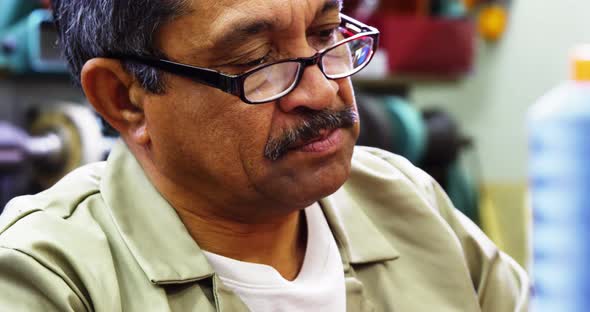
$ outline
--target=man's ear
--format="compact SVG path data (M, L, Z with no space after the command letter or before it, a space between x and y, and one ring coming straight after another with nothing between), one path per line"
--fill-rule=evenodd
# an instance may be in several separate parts
M89 102L93 105L97 112L123 136L126 140L130 140L137 144L142 146L148 144L150 139L147 129L146 119L142 105L142 96L137 95L137 85L133 77L122 66L118 60L103 58L93 58L84 64L81 74L81 85Z

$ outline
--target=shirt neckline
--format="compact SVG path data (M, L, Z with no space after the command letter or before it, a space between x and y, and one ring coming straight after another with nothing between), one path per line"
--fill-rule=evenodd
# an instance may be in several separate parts
M303 285L317 279L326 268L329 251L327 247L330 244L328 240L333 238L327 222L318 203L314 204L304 209L305 217L307 224L307 244L303 264L297 276L294 280L290 281L282 277L278 271L269 265L240 261L203 250L203 252L213 267L224 283L253 288L294 287L298 285Z

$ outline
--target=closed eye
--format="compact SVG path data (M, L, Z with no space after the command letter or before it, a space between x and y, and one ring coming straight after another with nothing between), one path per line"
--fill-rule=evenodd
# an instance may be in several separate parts
M325 28L321 30L315 32L308 36L310 45L316 49L316 50L320 50L328 47L338 42L341 38L340 29L337 25L333 25L333 27Z
M269 58L269 57L268 53L267 55L261 58L245 63L239 64L235 64L235 66L244 67L253 67L261 65L267 62Z

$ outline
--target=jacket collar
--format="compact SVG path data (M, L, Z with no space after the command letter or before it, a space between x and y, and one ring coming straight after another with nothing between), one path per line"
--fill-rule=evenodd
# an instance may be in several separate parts
M213 276L214 272L198 245L192 238L173 208L159 193L146 176L141 166L123 142L118 142L112 151L107 162L107 167L100 185L100 190L111 212L115 223L124 241L151 282L157 284L170 284L196 281ZM336 240L339 244L344 262L356 264L393 260L399 257L399 253L390 244L355 202L344 186L337 193L319 201Z
M129 249L152 283L161 284L195 281L212 276L214 272L204 255L183 224L176 212L154 187L144 173L143 169L123 142L118 142L112 151L107 162L106 174L101 181L100 189L121 235Z
M356 203L355 198L348 193L345 185L332 195L320 200L321 205L331 228L334 236L339 245L344 263L347 259L351 264L362 264L392 260L399 258L399 252L388 241L363 211L363 209Z

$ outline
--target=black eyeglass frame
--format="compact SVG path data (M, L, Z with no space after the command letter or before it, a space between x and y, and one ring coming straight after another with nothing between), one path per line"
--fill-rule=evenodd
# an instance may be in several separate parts
M212 69L200 67L179 63L164 59L160 59L135 55L119 54L110 55L109 57L125 61L133 62L156 68L173 74L178 75L220 90L238 97L244 102L248 104L261 104L274 101L288 94L297 88L303 76L305 69L310 66L318 65L326 78L333 80L349 77L357 73L370 63L379 45L379 37L380 33L377 28L367 25L346 15L341 13L341 25L339 26L351 31L356 32L356 34L342 40L329 47L317 52L316 54L310 57L305 57L285 59L270 63L257 66L243 73L234 75L223 73ZM297 74L296 79L290 88L270 98L263 101L252 101L246 98L244 87L244 83L247 78L257 72L265 68L278 64L296 61L300 65ZM373 46L371 54L366 62L361 66L352 72L341 76L333 77L328 76L325 72L321 60L323 56L332 50L347 43L364 37L371 37L373 40Z

